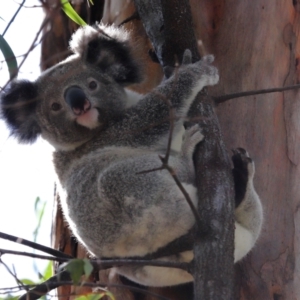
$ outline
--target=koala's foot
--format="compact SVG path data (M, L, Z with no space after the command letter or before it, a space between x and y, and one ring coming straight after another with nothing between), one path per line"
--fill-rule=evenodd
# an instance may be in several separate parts
M188 128L185 132L183 137L183 141L181 149L181 154L183 157L187 157L192 158L193 153L196 145L201 141L202 141L204 137L199 126L200 125L193 125L192 127Z
M239 205L245 197L248 182L253 179L255 169L253 160L250 158L246 150L242 148L232 149L233 154L232 159L234 167L232 171L234 179L235 193L235 202L237 208Z

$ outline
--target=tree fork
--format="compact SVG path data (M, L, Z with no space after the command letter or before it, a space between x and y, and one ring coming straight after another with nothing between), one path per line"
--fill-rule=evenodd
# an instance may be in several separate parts
M201 228L196 228L193 269L194 283L194 300L207 299L232 299L234 287L233 247L234 241L234 220L233 216L234 206L233 182L229 158L220 132L219 123L213 108L213 98L203 94L198 96L190 111L189 117L199 120L205 139L197 148L195 154L196 182L199 194L198 212L201 218ZM181 62L184 50L188 48L192 51L193 60L198 60L200 56L197 49L197 42L194 35L191 11L188 0L157 0L151 1L135 0L135 5L147 33L153 45L159 61L166 71L167 67L173 67L177 61Z

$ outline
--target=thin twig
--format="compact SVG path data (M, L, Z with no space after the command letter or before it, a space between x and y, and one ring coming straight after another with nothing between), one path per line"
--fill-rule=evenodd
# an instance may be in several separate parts
M189 195L178 178L176 174L176 173L172 167L168 165L164 165L164 168L168 170L170 174L173 178L179 188L183 194L187 202L190 207L195 218L196 222L196 223L199 227L201 223L201 220L197 210L192 201ZM162 160L163 163L162 157L159 158Z
M40 27L39 31L37 32L35 37L29 49L24 56L18 67L18 72L26 60L29 54L36 46L36 42L39 36L44 28L48 23L50 21L50 17L47 17L43 22L41 26ZM11 81L11 79L9 79L6 84L2 87L2 89L3 91L6 87Z
M1 258L0 259L0 263L5 267L8 272L15 280L17 284L23 288L23 289L28 290L28 288L26 288L22 282L17 278L16 274L13 273L10 269L7 264L3 262Z
M9 240L13 242L21 244L43 252L56 257L57 258L65 258L69 259L73 258L73 257L60 251L54 249L46 246L41 245L37 243L18 237L1 232L0 233L0 238L3 239Z
M41 255L33 253L17 251L13 250L4 249L0 248L0 256L7 254L14 255L23 256L40 259L56 261L63 262L69 261L69 260L73 259L72 257L68 258L55 257L51 256Z
M190 272L190 263L184 262L163 261L155 260L133 259L102 259L98 259L96 260L90 260L91 264L98 270L106 269L109 268L113 267L130 265L143 266L147 266L164 267L181 269Z
M23 65L29 54L35 47L35 44L39 36L43 30L49 22L50 21L50 17L49 17L45 18L45 19L40 27L40 28L36 34L36 35L30 47L29 48L29 49L21 62L19 66L19 70L20 69L22 65Z
M135 11L132 15L121 22L118 26L119 27L120 27L129 22L135 20L140 20L140 18L137 11Z
M19 286L8 287L4 287L0 288L0 294L9 293L10 293L22 290L23 288L24 287L17 285ZM25 287L29 289L35 287L36 285L37 284L27 285L28 284L24 285ZM6 292L1 292L1 291L5 291ZM14 291L15 290L17 291Z
M6 33L10 26L14 21L14 20L23 6L26 0L23 0L21 4L19 6L17 10L9 22L4 31L2 35L4 38L5 33Z
M243 92L236 93L224 95L220 96L212 97L215 103L218 104L222 103L229 100L242 97L254 95L264 94L277 92L281 92L289 90L298 89L300 88L300 84L295 85L278 88L264 89L259 90L255 90Z
M64 281L69 282L71 279L70 273L67 271L63 271L53 276L46 281L38 285L20 297L19 300L34 300L38 299L42 296L45 295L52 290L61 286L65 284Z
M93 266L96 270L96 271L113 267L118 266L131 265L146 266L144 265L151 266L162 267L179 268L185 270L189 273L189 267L190 269L189 263L179 262L165 261L161 261L157 260L157 261L134 258L124 259L117 258L115 259L91 259L90 261ZM44 259L62 262L66 262L74 258L60 258L48 256L40 255L32 253L17 251L4 249L0 249L0 255L5 254L9 254L13 255L24 256L33 258Z

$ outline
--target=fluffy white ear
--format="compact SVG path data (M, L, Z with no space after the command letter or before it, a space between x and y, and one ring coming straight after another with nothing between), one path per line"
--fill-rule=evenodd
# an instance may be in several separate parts
M140 71L140 67L133 57L132 50L134 46L134 42L132 40L128 31L114 26L108 26L100 24L93 27L89 26L82 27L76 31L72 37L70 44L71 50L81 58L83 62L98 68L100 72L105 73L114 78L117 83L125 85L140 82L141 80Z
M71 51L82 56L85 51L87 46L92 40L99 39L109 40L113 39L117 40L122 43L129 41L130 35L128 31L124 29L116 27L114 24L109 26L102 23L94 26L85 26L78 29L72 36L69 44Z

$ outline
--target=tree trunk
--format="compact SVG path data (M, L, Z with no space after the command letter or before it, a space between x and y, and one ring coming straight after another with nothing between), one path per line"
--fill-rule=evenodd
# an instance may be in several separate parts
M252 252L241 262L236 265L236 299L277 299L300 299L300 213L298 208L300 203L300 170L299 166L300 156L300 122L298 121L300 113L300 102L297 90L287 92L245 97L229 101L219 105L216 110L219 118L220 125L228 150L241 146L247 149L256 164L255 186L261 198L264 209L264 223L261 236ZM216 64L220 71L220 83L213 90L215 96L242 91L285 86L298 83L299 79L298 69L300 46L298 41L300 2L294 1L265 1L261 0L245 1L230 0L226 1L218 0L211 1L201 0L190 0L192 10L195 33L202 42L205 53L213 53L216 58ZM162 74L158 65L150 61L147 54L151 45L146 39L143 29L139 21L135 20L126 24L127 28L134 28L135 33L144 41L145 49L144 57L147 64L147 79L139 90L146 92L159 82ZM106 0L103 21L118 24L134 13L133 4L124 0ZM151 290L174 299L192 299L190 286L186 285L181 287ZM57 232L56 239L61 242L61 232Z

